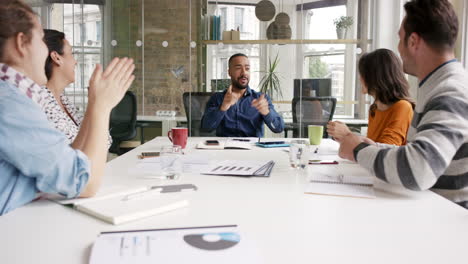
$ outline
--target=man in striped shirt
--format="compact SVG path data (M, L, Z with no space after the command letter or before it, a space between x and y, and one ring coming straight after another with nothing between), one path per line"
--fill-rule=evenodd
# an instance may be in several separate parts
M404 71L417 77L420 82L417 94L417 101L414 116L408 134L408 145L398 147L375 143L368 139L350 133L340 140L340 156L358 163L370 171L380 179L389 183L400 185L412 190L432 190L468 209L468 74L455 58L454 49L458 31L458 20L452 5L446 0L411 0L404 5L406 15L402 23L398 34L400 39L398 47L403 63Z

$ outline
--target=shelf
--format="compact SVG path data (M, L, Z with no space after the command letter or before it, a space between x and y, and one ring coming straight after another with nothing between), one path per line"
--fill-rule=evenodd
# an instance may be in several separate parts
M220 43L227 44L236 44L240 45L249 44L272 44L270 45L277 44L360 44L362 43L369 44L373 41L369 40L350 39L276 39L272 40L225 40L227 41L219 40L203 40L203 44L210 45L215 45Z

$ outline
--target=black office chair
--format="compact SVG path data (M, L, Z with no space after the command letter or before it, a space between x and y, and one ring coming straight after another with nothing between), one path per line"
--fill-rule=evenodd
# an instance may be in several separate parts
M113 141L111 146L109 152L121 155L133 148L123 148L120 146L120 142L132 139L136 136L137 130L136 131L137 108L137 104L136 97L133 92L127 91L122 100L115 106L111 112L110 119L110 134Z
M328 122L332 120L335 111L337 99L336 98L330 97L295 97L292 101L293 123L293 137L308 137L308 133L307 128L308 125L320 125L324 126L324 133L323 137L326 138L328 137L328 133L326 131L326 126Z
M215 93L211 92L185 92L183 95L184 106L187 118L187 125L189 129L189 136L202 137L211 137L216 135L216 131L209 132L201 128L201 122L207 103L211 97Z

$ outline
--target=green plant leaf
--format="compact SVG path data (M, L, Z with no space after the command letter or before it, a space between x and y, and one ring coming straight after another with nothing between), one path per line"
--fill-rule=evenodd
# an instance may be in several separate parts
M282 93L280 85L280 80L279 75L276 71L277 68L279 64L279 54L277 53L274 59L269 58L268 65L268 70L266 71L261 71L261 73L265 73L264 74L260 81L259 86L260 92L267 94L268 94L271 99L274 100L275 98L280 99L282 98Z

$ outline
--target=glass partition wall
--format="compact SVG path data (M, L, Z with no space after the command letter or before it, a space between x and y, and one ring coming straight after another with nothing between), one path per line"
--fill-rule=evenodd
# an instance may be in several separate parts
M309 116L314 115L309 108L292 110L292 103L295 97L301 107L307 104L301 100L306 97L334 97L337 101L334 118L350 118L367 119L368 98L362 95L358 76L357 63L361 54L370 50L372 42L370 38L372 0L348 0L326 1L300 0L275 0L253 1L244 0L242 1L204 1L202 20L209 20L204 22L203 49L207 62L200 70L203 80L203 88L207 91L216 91L224 89L229 78L227 71L227 61L232 54L242 52L249 56L251 65L251 74L250 87L256 90L267 89L277 111L283 117L287 128L293 131L277 135L271 134L265 126L266 136L270 137L281 136L307 137L302 129L295 131ZM278 76L279 93L274 87L265 87L262 78L268 74ZM347 27L345 31L340 33L337 29L337 22ZM225 31L240 31L231 33L231 38ZM277 62L277 66L274 70L270 66Z
M96 64L102 63L104 48L103 28L105 0L82 1L76 0L26 0L40 17L42 25L46 29L54 29L65 33L66 38L72 47L72 51L77 61L75 72L75 82L65 87L65 93L82 112L85 108L87 103L87 89L89 81Z
M189 127L191 135L199 135L199 128L186 120L188 116L195 120L203 107L187 107L189 113L185 111L183 97L184 92L189 98L193 92L209 92L222 91L231 83L228 74L228 59L232 54L240 52L249 56L251 67L250 87L260 92L263 78L272 73L270 65L277 59L277 66L273 73L280 79L276 89L267 86L267 92L272 99L276 110L284 119L290 131L280 134L272 134L265 125L265 137L308 137L299 130L297 134L292 131L308 113L304 111L297 119L293 119L292 102L294 98L331 96L337 99L334 118L367 118L367 98L361 95L357 67L360 55L370 49L371 14L373 0L346 0L328 1L298 0L232 0L228 1L186 0L176 1L150 0L27 0L40 16L43 27L64 31L73 48L77 61L75 82L67 87L65 92L82 110L86 107L88 82L96 63L107 64L112 57L133 57L136 65L135 73L136 78L130 90L137 94L138 118L143 121L159 122L163 124L157 135L166 134L164 123L170 126L180 125ZM338 36L334 21L341 17L352 17L351 22L346 32Z

